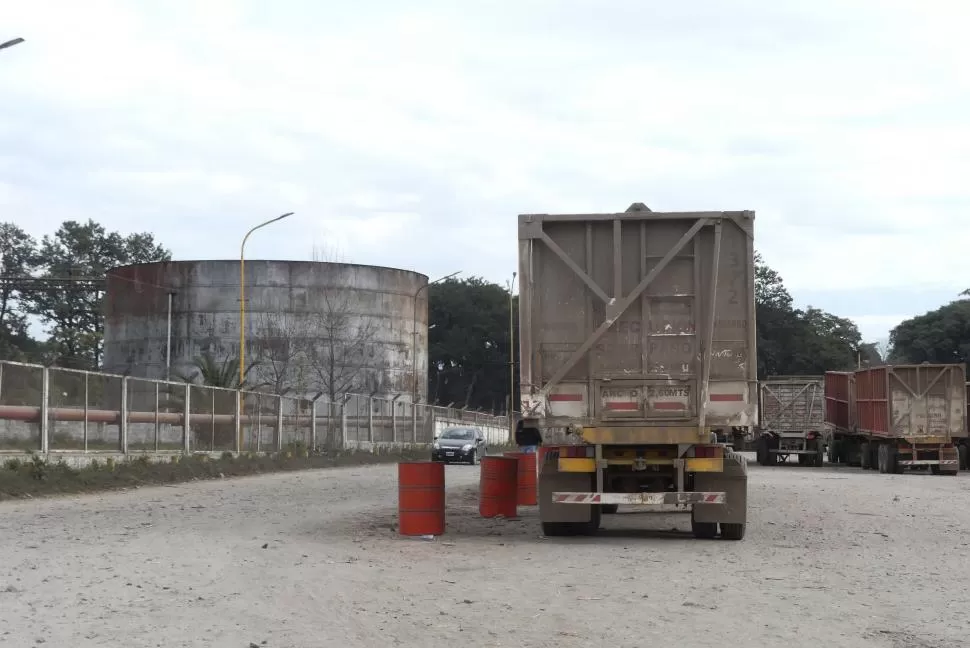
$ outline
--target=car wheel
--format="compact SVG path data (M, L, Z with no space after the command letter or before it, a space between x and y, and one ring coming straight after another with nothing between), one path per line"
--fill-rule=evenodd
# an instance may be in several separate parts
M470 464L474 466L479 464L479 460L478 451L473 449L470 460Z

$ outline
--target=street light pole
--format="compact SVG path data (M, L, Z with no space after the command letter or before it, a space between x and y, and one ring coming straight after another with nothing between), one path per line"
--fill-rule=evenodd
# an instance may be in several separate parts
M450 274L427 283L420 287L415 293L413 297L412 354L412 404L417 403L417 382L418 378L416 365L417 359L417 300L420 293L431 285L444 281L461 273L461 271L457 271Z
M512 277L509 283L509 326L510 344L509 348L510 360L510 383L508 416L510 428L510 439L514 438L515 423L513 414L514 408L515 359L514 354L515 347L514 340L514 307L513 297L515 280L518 272L513 272Z
M0 44L0 50L8 48L24 42L24 38L17 38L1 43Z
M244 255L246 242L251 234L259 229L293 215L293 212L289 212L264 222L250 229L243 238L240 249L240 345L239 352L238 389L242 389L245 370L245 335L246 331L245 316L245 266Z

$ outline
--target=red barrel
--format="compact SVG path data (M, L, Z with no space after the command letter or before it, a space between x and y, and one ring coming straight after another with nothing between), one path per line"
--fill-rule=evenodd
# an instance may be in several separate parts
M518 466L518 459L507 457L490 456L481 458L480 481L480 495L479 512L482 517L488 518L503 516L512 518L517 516Z
M516 459L518 463L517 488L517 504L520 506L535 506L537 503L537 466L536 461L537 455L533 453L511 452L505 452L504 456Z
M442 535L445 530L445 467L444 463L424 461L398 463L399 499L399 534L408 536L429 535Z

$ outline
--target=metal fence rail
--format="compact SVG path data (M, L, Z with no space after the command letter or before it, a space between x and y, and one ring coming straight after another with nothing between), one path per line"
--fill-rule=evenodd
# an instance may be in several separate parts
M273 451L295 443L310 447L364 447L375 444L430 443L443 425L470 425L485 428L491 443L508 442L508 417L348 393L331 402L325 397L314 400L260 392L240 391L185 383L143 379L105 373L0 361L0 451L79 452L166 452Z

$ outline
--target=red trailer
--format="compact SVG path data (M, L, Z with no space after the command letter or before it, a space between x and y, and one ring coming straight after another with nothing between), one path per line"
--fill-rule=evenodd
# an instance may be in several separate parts
M898 473L909 467L929 467L934 474L956 474L959 469L959 454L967 435L966 367L962 364L923 364L884 366L855 371L856 429L861 440L861 464L863 468Z
M861 445L865 439L859 433L856 422L855 379L855 372L831 371L824 375L826 442L828 453L828 461L833 464L842 463L857 466L861 465Z

